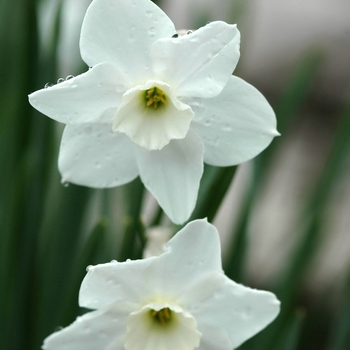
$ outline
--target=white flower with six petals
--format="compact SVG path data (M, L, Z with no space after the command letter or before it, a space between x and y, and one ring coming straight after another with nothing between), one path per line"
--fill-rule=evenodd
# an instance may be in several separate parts
M29 96L30 103L38 110L57 121L67 124L63 133L59 157L59 169L62 175L62 181L98 188L112 187L128 183L138 176L174 223L183 223L188 219L195 205L204 162L217 166L229 166L241 163L254 157L269 145L274 136L278 135L274 112L263 96L253 87L239 78L231 75L239 59L240 34L236 26L219 21L213 22L188 35L172 38L176 31L172 21L150 0L94 0L88 9L82 25L80 47L82 58L91 68L85 73L49 88L36 91Z
M43 350L112 350L116 349L137 350L232 350L267 326L279 313L279 302L273 293L248 288L234 282L226 277L222 271L219 236L215 227L203 219L191 222L174 236L167 244L165 253L156 257L120 263L114 262L89 267L88 272L81 286L79 298L80 306L96 310L79 317L73 324L49 336L44 342Z

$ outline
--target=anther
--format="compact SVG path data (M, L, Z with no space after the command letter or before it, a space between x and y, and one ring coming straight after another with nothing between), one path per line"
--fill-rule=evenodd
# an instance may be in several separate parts
M165 104L167 103L165 94L164 93L162 90L156 87L150 88L152 89L147 90L145 94L146 104L147 107L153 106L154 109L157 109L161 104Z

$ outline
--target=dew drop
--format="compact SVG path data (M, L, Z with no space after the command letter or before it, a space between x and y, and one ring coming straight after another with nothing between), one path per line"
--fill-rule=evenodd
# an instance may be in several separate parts
M44 87L45 89L53 86L54 84L49 82L47 83L46 83Z
M64 328L61 326L57 326L59 327L56 327L54 331L56 332L61 330Z
M120 84L117 84L116 89L117 92L123 92L125 89L124 85Z
M63 187L67 187L66 188L69 186L69 182L62 182Z
M88 265L86 268L87 273L93 266L94 265Z
M191 30L189 30L185 33L188 35L193 33L193 31Z
M231 131L231 127L229 123L225 123L224 126L223 130L224 128L224 131Z
M89 126L88 126L84 128L85 133L87 134L91 134L92 132L92 128Z
M250 319L252 316L251 308L248 307L244 309L242 313L243 318L248 319Z
M72 75L68 75L65 80L69 80L75 77Z
M115 260L111 260L111 263L117 263L119 261Z
M173 35L172 38L178 38L179 34L178 35L177 33Z
M211 125L211 121L212 120L208 119L206 120L205 121L205 125L209 127Z
M64 78L60 78L57 80L57 84L64 82L66 80Z
M131 260L132 259L127 259L126 262L130 262Z
M153 12L151 11L146 11L146 16L151 17L153 16Z

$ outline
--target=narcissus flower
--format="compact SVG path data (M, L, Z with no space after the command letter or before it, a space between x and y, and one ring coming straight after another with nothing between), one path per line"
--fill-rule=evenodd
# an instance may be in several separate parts
M264 328L275 318L279 311L279 302L273 293L252 289L236 283L226 277L222 272L219 236L214 226L202 219L190 223L169 241L162 255L141 260L122 262L113 262L90 267L80 289L79 302L80 306L96 310L79 317L73 324L51 335L45 340L43 350L112 350L116 349L137 350L232 350Z
M80 48L82 58L91 68L85 73L51 87L34 92L29 97L30 103L38 110L57 121L67 124L63 134L59 157L59 169L62 175L62 181L98 188L114 187L130 182L139 175L145 186L153 195L169 217L176 223L183 223L188 219L195 205L204 162L217 166L230 166L249 160L266 148L277 133L275 115L265 98L253 87L239 78L231 75L239 58L240 35L236 26L219 21L213 22L187 35L176 37L176 31L172 21L150 0L94 0L88 9L81 29Z

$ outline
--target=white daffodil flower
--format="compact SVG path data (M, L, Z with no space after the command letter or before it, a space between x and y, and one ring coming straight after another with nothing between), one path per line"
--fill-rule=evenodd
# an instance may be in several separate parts
M219 21L213 22L187 35L173 37L176 33L174 25L164 12L149 0L93 0L84 19L81 32L80 47L82 58L91 68L85 73L51 87L34 92L29 97L30 102L36 109L57 121L67 124L63 134L59 156L59 169L62 175L62 181L98 188L114 187L130 182L139 175L142 181L172 221L179 224L185 222L193 211L203 170L203 162L217 166L229 166L241 163L254 157L269 145L274 136L278 135L275 114L265 98L253 87L239 78L231 75L239 58L240 35L236 26Z
M73 324L49 336L44 342L43 350L112 350L116 349L137 350L232 350L267 326L279 313L279 302L273 293L248 288L234 282L225 276L222 270L219 235L215 227L204 219L191 222L171 239L166 246L166 250L162 255L141 260L122 262L113 262L90 267L80 289L79 302L80 306L96 310L79 317Z

